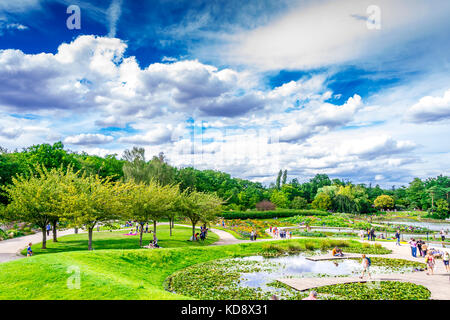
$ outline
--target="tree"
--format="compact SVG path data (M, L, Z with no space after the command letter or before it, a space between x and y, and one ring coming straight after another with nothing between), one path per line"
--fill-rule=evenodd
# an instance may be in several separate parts
M176 170L167 163L167 159L162 151L158 156L154 156L152 160L148 164L149 168L150 178L162 185L174 184L176 177Z
M332 205L332 201L329 195L328 195L324 193L319 193L311 204L312 208L322 210L330 210Z
M440 219L445 219L449 217L449 205L447 201L443 199L439 199L436 203L436 210L433 214L432 216L435 218Z
M4 187L3 188L9 198L10 202L5 211L5 216L8 221L19 221L31 223L39 226L42 231L42 248L46 250L46 226L51 222L54 226L54 240L56 240L56 222L69 211L67 198L71 191L72 186L71 181L75 180L77 174L73 172L72 168L68 168L65 172L63 168L48 170L44 167L36 166L36 173L32 173L28 176L22 175L12 179L12 184Z
M151 179L151 170L150 166L146 163L145 158L145 152L144 148L133 147L133 150L125 150L123 157L126 161L123 166L123 170L124 176L125 181L133 181L138 184L141 183L148 183Z
M302 197L298 196L292 200L290 207L293 209L306 209L308 205L307 200Z
M92 251L92 246L93 230L98 223L103 223L108 224L115 219L119 219L125 215L127 207L123 205L129 195L130 184L125 184L118 182L112 182L110 177L106 178L102 178L98 175L94 175L88 176L84 174L74 181L75 192L71 194L69 199L70 211L68 218L75 227L85 227L88 231L88 249Z
M279 189L280 189L281 179L283 173L282 170L280 170L277 177L276 182L276 188Z
M214 194L209 194L201 192L195 191L189 193L184 191L181 196L178 209L181 215L187 218L191 221L192 227L192 239L194 239L195 233L195 227L200 221L206 223L216 220L217 215L221 213L222 209L223 200Z
M287 196L283 192L278 190L274 190L270 198L270 201L280 208L288 208L289 204L289 201Z
M285 185L287 181L287 170L284 170L282 178L282 185Z
M178 186L167 185L163 187L153 180L148 184L141 183L139 184L130 183L127 187L129 192L126 198L126 215L137 222L141 226L140 231L140 238L139 243L142 247L142 241L144 225L151 220L155 222L160 218L175 208L175 203L177 200L178 190ZM154 233L156 234L156 229L154 229Z
M387 195L379 195L374 201L374 206L379 209L384 209L382 210L390 209L394 207L394 200L391 196Z

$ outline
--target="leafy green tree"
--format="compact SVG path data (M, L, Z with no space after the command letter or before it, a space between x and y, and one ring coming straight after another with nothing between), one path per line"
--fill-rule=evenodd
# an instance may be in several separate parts
M282 185L285 185L287 182L287 170L284 170L282 178Z
M140 231L140 238L139 243L142 247L142 241L144 225L151 220L154 222L154 232L156 235L156 221L165 215L169 214L170 211L175 212L175 204L177 200L178 190L178 186L167 185L163 187L153 180L148 184L137 184L132 183L127 185L126 188L129 192L126 198L125 197L126 214L130 219L134 220L141 226Z
M178 210L181 216L183 216L190 220L192 225L192 235L193 239L195 235L195 227L199 222L208 223L214 221L217 217L222 211L223 200L214 194L202 193L203 192L194 191L190 193L184 191L181 195L180 201L178 206Z
M436 211L432 214L433 218L442 219L447 219L449 216L450 218L449 205L447 201L443 199L439 199L436 203Z
M130 150L125 150L123 157L126 162L124 163L123 168L124 178L126 182L133 181L138 184L141 183L148 183L151 179L151 168L147 163L145 159L145 149L143 148L134 147Z
M277 177L276 182L276 188L279 189L280 189L281 185L281 181L282 175L283 174L282 170L280 170Z
M100 223L109 224L114 220L123 218L126 213L126 208L123 204L129 198L129 184L124 184L117 182L112 182L110 178L102 178L97 175L84 175L74 180L74 192L70 194L68 202L70 206L70 211L68 218L73 226L86 228L88 231L88 249L92 250L93 229Z
M68 203L67 198L71 191L71 183L76 177L76 173L69 167L66 172L63 168L47 170L45 167L36 166L35 172L27 176L21 175L16 178L12 178L12 184L4 187L3 188L9 198L10 202L5 211L5 218L10 221L19 221L31 223L39 226L42 231L42 248L46 249L46 226L51 222L54 226L54 240L56 240L56 222L67 213L68 209L67 205Z
M149 167L150 174L150 178L162 185L174 184L176 180L176 169L172 167L167 163L167 159L164 155L164 153L160 153L159 156L154 156L152 160L148 163Z
M332 206L332 201L330 197L330 196L325 193L319 193L311 204L312 208L322 210L330 210Z
M271 195L270 200L270 201L278 207L281 208L288 208L289 206L289 201L287 196L283 192L278 190L274 190Z
M392 209L394 206L394 200L391 196L387 195L381 195L377 197L374 202L374 205L376 208L385 210L388 209Z
M302 197L298 196L294 198L291 203L290 208L295 209L306 209L308 205L307 200Z

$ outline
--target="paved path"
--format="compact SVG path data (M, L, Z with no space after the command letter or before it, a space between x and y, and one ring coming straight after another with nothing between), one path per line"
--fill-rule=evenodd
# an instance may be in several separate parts
M400 281L409 282L425 286L431 293L431 299L436 300L450 300L450 273L446 273L442 260L436 260L434 275L427 275L425 271L400 274L373 275L372 281L378 281L382 280L389 281ZM356 282L367 282L367 279L362 280L357 277L331 277L327 278L303 278L277 279L284 283L299 291L303 291L328 285ZM398 246L393 242L375 242L380 244L387 248L392 250L392 254L380 255L367 255L371 257L380 257L400 259L420 262L424 262L424 257L418 257L416 258L412 257L409 245L404 245ZM328 256L318 256L319 260L329 260L335 258L330 255ZM442 251L450 251L447 249L438 248ZM357 240L361 242L370 242L366 240ZM349 255L353 258L354 254ZM361 254L356 256L360 258Z
M24 257L24 256L20 254L20 251L27 247L29 243L38 243L42 242L42 231L34 234L16 238L0 241L0 263L9 261L17 259ZM58 237L74 233L73 229L68 230L58 231ZM46 239L52 239L52 232L48 238Z

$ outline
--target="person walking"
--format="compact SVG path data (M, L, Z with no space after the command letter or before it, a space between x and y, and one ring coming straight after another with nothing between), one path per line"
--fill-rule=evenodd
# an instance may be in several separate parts
M415 257L417 257L417 243L413 237L408 243L410 244L412 256Z
M398 228L395 234L396 241L396 245L401 246L400 241L401 236L400 231Z
M51 227L49 223L46 227L46 232L48 237L51 229Z
M443 242L445 241L445 234L444 229L441 229L440 234L442 243Z
M254 234L253 229L250 234L250 240L253 241Z
M419 252L419 254L421 257L425 256L423 255L422 246L424 243L420 238L417 242L417 248Z
M148 233L148 230L149 226L147 221L145 228L145 233Z
M375 231L373 227L372 227L370 231L370 237L371 241L375 241Z
M257 232L255 229L254 234L254 241L256 241L257 237Z
M363 269L362 273L360 277L360 279L363 279L365 273L367 272L368 275L371 280L371 275L370 270L371 262L370 258L366 257L366 256L364 253L362 256L362 260L361 265Z
M366 230L367 236L367 240L370 241L370 230L368 227Z
M450 255L448 251L446 251L443 256L443 262L447 272L450 272L450 268L449 264L450 260Z
M431 270L431 275L435 274L434 273L434 268L435 260L433 254L430 252L428 252L425 258L425 262L427 265L427 275L430 275L429 271L430 272Z

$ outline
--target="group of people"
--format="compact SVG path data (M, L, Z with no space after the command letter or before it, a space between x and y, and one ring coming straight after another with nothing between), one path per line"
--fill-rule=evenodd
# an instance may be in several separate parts
M156 248L161 248L158 244L158 240L156 236L157 235L153 235L153 240L151 241L150 242L148 246L143 246L143 248L153 249Z
M421 257L425 257L425 262L427 266L427 274L434 274L434 270L437 257L441 257L447 272L450 272L450 268L449 264L450 258L450 254L446 251L441 251L434 248L428 248L427 244L421 239L415 240L413 237L408 243L410 244L412 257L417 257L417 252L418 250Z
M195 233L194 235L191 239L191 241L200 241L198 240L204 241L206 238L208 231L208 227L207 229L206 225L204 225L200 227L200 233Z
M291 239L292 237L292 233L291 231L287 231L283 229L280 230L278 227L270 227L269 229L270 233L272 233L274 238L287 239Z
M372 227L370 230L368 227L365 231L362 229L360 230L359 235L361 239L364 239L365 236L367 236L367 240L371 241L375 241L376 236L375 233L375 229Z

